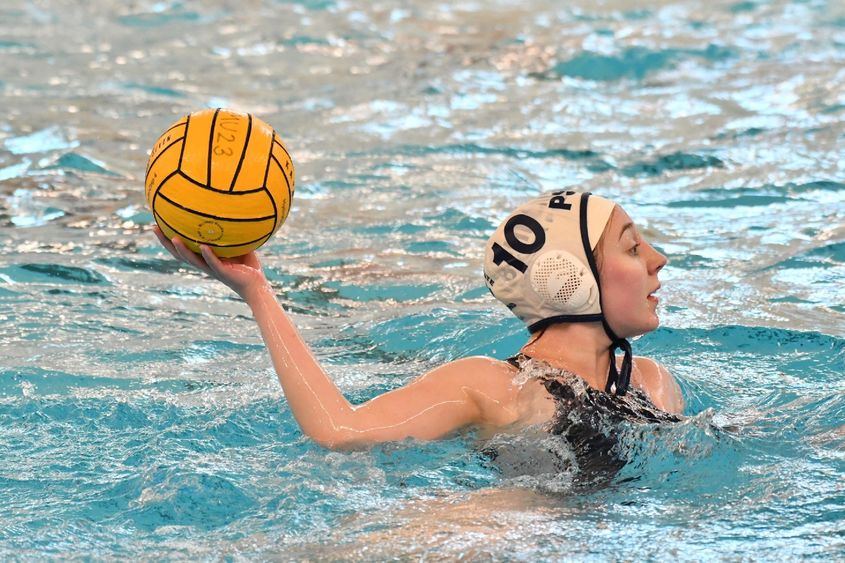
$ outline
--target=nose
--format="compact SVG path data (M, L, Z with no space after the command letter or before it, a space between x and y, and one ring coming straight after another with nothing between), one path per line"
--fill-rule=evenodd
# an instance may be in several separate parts
M649 258L649 269L651 274L656 274L667 264L668 260L666 256L657 250L652 246L648 244L651 256Z

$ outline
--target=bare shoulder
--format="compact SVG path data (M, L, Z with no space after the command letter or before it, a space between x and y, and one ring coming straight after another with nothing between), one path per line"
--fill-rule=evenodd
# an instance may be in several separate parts
M508 362L484 356L472 356L470 357L462 358L451 362L445 365L461 369L476 370L494 375L502 375L509 374L511 378L516 368Z
M474 356L453 361L436 368L421 378L439 386L444 386L454 389L459 388L461 393L471 397L481 413L482 420L487 424L498 425L511 423L516 415L515 405L521 388L513 381L517 369L507 362L484 356Z
M651 358L636 356L634 360L635 382L646 392L657 407L665 411L676 414L682 414L684 407L684 402L679 385L668 369Z
M451 379L459 381L463 384L473 387L477 386L486 388L495 387L508 387L512 385L512 380L516 369L507 362L484 356L472 356L448 362L429 373L428 376Z
M665 368L656 361L651 358L640 356L634 356L633 360L634 362L634 368L638 370L644 379L649 380L659 375L660 370Z

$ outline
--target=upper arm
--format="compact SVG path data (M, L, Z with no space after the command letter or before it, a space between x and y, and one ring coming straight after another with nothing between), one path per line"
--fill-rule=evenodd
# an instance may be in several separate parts
M329 447L369 444L407 438L436 439L465 426L484 423L505 424L509 418L510 406L516 395L507 365L489 358L474 357L460 360L443 365L418 378L407 385L376 397L352 409L339 428L334 429L326 439L320 441Z
M642 373L644 387L655 406L667 412L674 414L682 414L685 406L680 387L675 379L665 367L652 359L643 357L635 357L635 363Z

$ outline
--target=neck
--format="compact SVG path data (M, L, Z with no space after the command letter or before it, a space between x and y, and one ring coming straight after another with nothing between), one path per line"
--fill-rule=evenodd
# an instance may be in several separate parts
M520 351L530 357L544 361L555 367L572 372L579 376L595 389L604 390L610 366L609 350L611 343L600 322L591 323L572 323L551 325L538 337L533 337Z

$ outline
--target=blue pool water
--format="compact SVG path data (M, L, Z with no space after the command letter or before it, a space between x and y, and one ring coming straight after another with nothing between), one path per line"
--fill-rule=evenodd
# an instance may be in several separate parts
M620 2L480 1L463 3L327 0L73 2L11 0L0 7L0 450L0 559L384 559L557 560L841 559L845 554L845 235L845 6L831 0L714 1ZM571 474L512 474L480 455L486 445L516 439L464 433L437 443L401 442L355 452L328 452L302 437L287 406L247 308L225 289L172 262L147 231L153 221L143 205L143 171L152 141L179 116L210 105L255 112L281 132L297 164L298 184L291 217L262 253L268 276L309 343L348 397L357 403L398 386L439 363L470 354L511 355L526 338L518 322L488 296L479 272L482 243L504 213L537 191L577 185L619 201L670 262L661 275L662 328L636 341L635 350L667 364L683 387L689 420L679 425L625 428L621 452L629 462L610 486L573 490Z

